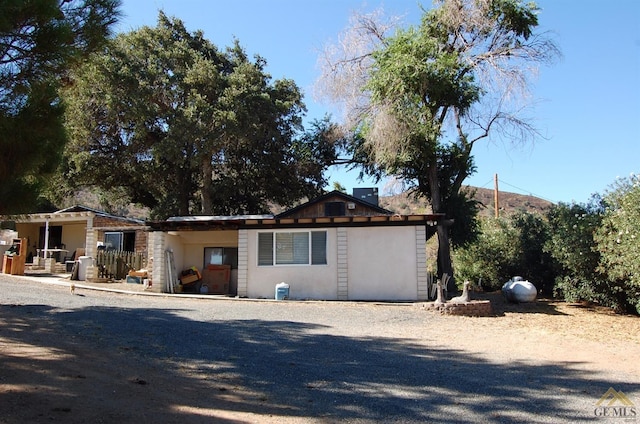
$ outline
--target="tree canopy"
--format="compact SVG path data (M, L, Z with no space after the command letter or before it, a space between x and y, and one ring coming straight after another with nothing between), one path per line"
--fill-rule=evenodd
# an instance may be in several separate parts
M392 35L387 35L394 22L381 23L378 15L357 17L339 44L346 49L328 50L326 70L321 81L333 98L345 102L349 127L361 135L356 154L369 173L393 175L402 179L431 202L433 212L451 215L456 209L452 205L469 205L469 201L461 191L462 183L475 169L471 152L475 143L495 132L518 142L536 135L535 127L520 117L533 65L551 60L558 52L553 42L542 34L534 33L538 24L537 7L534 3L523 4L516 0L440 0L434 9L425 11L420 25L398 30ZM452 273L450 254L449 228L439 225L439 272Z
M287 206L302 197L317 194L325 184L323 171L334 155L332 145L322 133L331 130L329 122L320 121L307 133L303 133L302 120L305 108L300 91L293 81L285 79L273 80L265 70L266 62L262 57L249 58L237 41L222 52L198 31L190 33L181 21L160 13L156 27L145 27L116 37L103 52L95 55L73 78L74 83L64 96L69 109L67 123L72 139L63 170L65 180L73 183L73 188L87 186L99 188L111 202L120 201L133 202L151 208L154 217L195 214L236 214L266 212L271 201Z
M101 46L110 32L110 27L118 17L119 0L27 0L23 1L3 1L0 7L0 135L0 149L2 156L0 163L0 214L27 212L36 205L41 190L50 176L55 170L66 140L63 124L63 110L59 96L59 87L67 82L69 70L90 53Z

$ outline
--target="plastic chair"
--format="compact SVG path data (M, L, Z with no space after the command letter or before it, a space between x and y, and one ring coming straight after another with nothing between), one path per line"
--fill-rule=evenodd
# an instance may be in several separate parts
M447 294L447 284L450 278L450 276L446 273L444 273L441 280L436 280L434 284L433 280L432 280L430 292L430 298L432 299L436 299L437 293L437 282L441 282L442 285L445 298L446 300Z

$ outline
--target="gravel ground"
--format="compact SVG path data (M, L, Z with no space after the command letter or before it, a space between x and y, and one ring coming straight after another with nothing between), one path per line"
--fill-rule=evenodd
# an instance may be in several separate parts
M0 275L0 424L61 421L67 423L103 422L138 423L280 422L419 423L475 423L637 422L640 414L640 348L636 335L608 338L606 332L589 338L570 327L577 317L556 309L527 309L527 305L489 318L450 317L426 312L418 304L270 301L146 296L78 289L72 295L68 287ZM624 409L618 401L615 413L626 412L625 419L596 416L596 404L610 387L622 392L635 404ZM624 317L622 327L635 332L638 318ZM545 328L531 327L537 320L551 323Z

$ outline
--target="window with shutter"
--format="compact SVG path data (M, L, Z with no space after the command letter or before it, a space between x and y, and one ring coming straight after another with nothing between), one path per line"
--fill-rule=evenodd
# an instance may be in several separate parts
M311 233L311 240L312 246L311 250L312 254L312 265L327 265L326 244L327 235L326 231L315 231Z
M287 232L284 231L280 232L262 232L258 233L258 266L281 265L327 265L326 245L327 235L326 231L305 231Z
M258 233L258 265L273 265L273 238L274 234L271 232L265 232L263 233Z

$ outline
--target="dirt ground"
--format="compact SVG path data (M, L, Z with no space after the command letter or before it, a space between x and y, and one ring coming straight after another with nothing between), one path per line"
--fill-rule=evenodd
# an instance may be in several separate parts
M173 403L179 397L194 394L176 393L175 388L180 386L175 380L138 361L127 362L122 360L129 347L123 346L117 349L100 352L84 347L81 340L59 349L49 339L57 337L55 332L42 331L21 339L22 343L6 337L8 329L0 331L0 356L5 365L0 380L1 424L58 421L72 423L97 422L150 422L157 419L153 411ZM589 369L627 373L640 379L640 317L615 314L606 308L541 299L535 303L517 305L506 303L498 293L478 295L492 301L495 317L485 318L433 316L434 331L447 336L440 341L443 346L505 360L509 358L527 358L558 363L570 362ZM196 407L197 402L176 406L175 416L183 416L187 422L300 422L290 417L262 413L259 397L253 404L246 392L241 400L221 385L216 397L220 405L211 404L208 408ZM390 336L417 337L411 328L404 330L399 325ZM71 392L83 394L81 398L64 396L67 386ZM241 401L245 404L241 410L224 406ZM21 320L16 318L12 325L20 326ZM194 370L184 369L186 374ZM374 308L381 305L364 306Z

